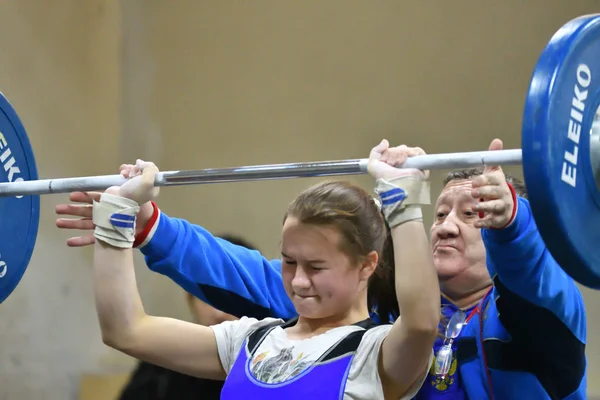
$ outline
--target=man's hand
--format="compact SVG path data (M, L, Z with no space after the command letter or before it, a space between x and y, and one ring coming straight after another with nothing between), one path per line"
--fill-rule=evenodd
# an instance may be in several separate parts
M94 225L92 219L92 204L94 200L99 201L102 192L74 192L69 195L69 201L75 203L85 203L83 204L58 204L55 209L56 214L81 218L56 218L56 227L63 229L69 229L89 231L81 236L74 236L67 239L67 246L72 247L80 247L90 245L95 243L94 233Z
M475 222L474 226L480 228L503 228L510 222L515 205L514 204L512 195L501 166L486 166L483 174L472 179L472 196L480 201L473 209L480 213L480 219ZM489 146L489 151L502 150L503 144L500 139L494 139ZM484 213L482 218L481 213Z

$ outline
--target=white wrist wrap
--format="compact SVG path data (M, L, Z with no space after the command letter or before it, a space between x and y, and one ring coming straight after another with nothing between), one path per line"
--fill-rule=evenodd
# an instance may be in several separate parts
M123 197L110 194L103 193L99 202L94 201L93 206L93 221L95 225L94 234L95 238L117 248L132 248L135 237L135 218L140 208L137 202Z
M384 179L377 179L376 183L375 192L379 195L383 214L390 228L392 228L406 222L415 220L422 221L422 214L421 205L426 205L430 204L430 182L413 176L404 176L387 181Z

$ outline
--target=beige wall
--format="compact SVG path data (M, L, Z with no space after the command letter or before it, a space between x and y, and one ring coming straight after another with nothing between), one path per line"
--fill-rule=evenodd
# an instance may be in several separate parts
M118 105L120 87L118 65L119 31L118 4L97 0L56 0L52 2L29 0L3 1L0 5L0 89L17 109L33 145L41 178L77 175L101 174L114 168L117 162L119 122ZM79 376L84 369L96 366L106 352L99 335L93 305L90 261L91 251L68 251L64 244L66 236L55 229L54 205L62 199L58 196L43 196L41 218L36 248L29 268L18 288L0 307L0 398L4 400L75 399Z
M341 0L292 2L210 2L88 1L56 0L52 6L33 1L15 0L2 3L0 47L5 55L0 66L0 88L18 109L33 143L42 177L112 173L121 162L142 158L154 160L165 170L363 157L380 138L424 147L429 153L485 149L490 140L500 136L510 148L520 147L520 128L524 96L536 58L552 34L570 18L595 11L596 1L479 2L414 2ZM131 360L106 349L100 341L91 300L90 250L64 249L65 234L54 229L53 207L63 196L45 196L38 247L26 276L16 292L0 308L0 399L72 399L82 372L114 372L130 368ZM163 189L160 204L167 213L197 222L214 231L239 232L259 245L268 257L276 257L282 212L296 193L317 179L197 186ZM140 288L149 312L187 318L180 290L167 279L147 271L138 256ZM600 306L600 295L584 289L588 308L590 377L600 375ZM589 379L590 393L600 394L600 382ZM367 177L351 177L353 181L371 187Z

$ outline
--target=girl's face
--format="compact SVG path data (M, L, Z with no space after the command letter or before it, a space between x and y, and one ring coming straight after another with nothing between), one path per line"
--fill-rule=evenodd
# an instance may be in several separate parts
M340 234L335 227L300 223L296 218L290 216L286 220L283 227L281 252L282 256L282 276L286 292L292 301L298 314L304 318L317 319L329 318L347 313L357 301L363 301L360 295L366 288L367 281L377 263L376 254L373 267L371 268L372 261L361 264L352 262L351 258L341 249L340 243L342 239Z

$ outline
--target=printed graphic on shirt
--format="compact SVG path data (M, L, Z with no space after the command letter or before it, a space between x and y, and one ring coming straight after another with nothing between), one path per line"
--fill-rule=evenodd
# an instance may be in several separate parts
M307 361L307 356L302 352L295 357L293 355L294 346L283 349L277 356L268 357L269 351L265 351L258 354L253 358L252 363L251 370L256 379L264 383L279 383L284 382L293 378L301 373L311 366L312 362Z

